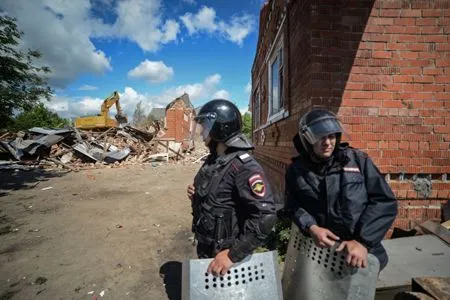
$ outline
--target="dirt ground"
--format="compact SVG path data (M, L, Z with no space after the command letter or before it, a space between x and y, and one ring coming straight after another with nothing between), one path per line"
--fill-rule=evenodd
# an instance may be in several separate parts
M119 168L88 170L75 173L32 171L0 172L0 299L179 299L181 278L181 264L186 258L195 258L195 250L191 240L190 226L191 218L189 201L186 196L186 185L192 181L200 164L168 165L163 163L158 165L134 166L126 168Z

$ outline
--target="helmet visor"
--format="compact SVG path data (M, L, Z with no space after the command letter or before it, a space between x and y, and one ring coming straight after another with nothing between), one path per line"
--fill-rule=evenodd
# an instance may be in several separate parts
M201 140L205 141L209 135L213 127L215 122L216 122L217 116L215 113L209 113L205 114L199 115L194 118L194 126L192 132L192 139L195 140Z
M322 139L322 138L331 134L340 133L344 131L342 126L339 121L335 118L330 116L326 116L328 117L321 118L307 125L302 126L300 133L310 144L314 144Z

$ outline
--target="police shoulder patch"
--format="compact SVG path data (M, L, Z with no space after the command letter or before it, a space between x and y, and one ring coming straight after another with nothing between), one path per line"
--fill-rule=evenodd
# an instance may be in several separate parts
M253 193L257 196L260 197L264 197L265 195L266 190L264 182L262 176L259 174L255 174L249 178L249 185L252 192Z

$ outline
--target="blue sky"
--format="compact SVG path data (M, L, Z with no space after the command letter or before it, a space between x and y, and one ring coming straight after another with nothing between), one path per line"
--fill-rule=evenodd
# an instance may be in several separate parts
M22 47L38 50L44 55L39 63L50 66L52 72L49 82L56 92L48 107L66 117L72 117L97 113L103 99L115 90L119 92L124 110L131 116L137 103L141 100L148 113L152 107L161 107L184 92L189 94L194 105L198 106L215 97L223 97L234 101L242 111L248 107L250 74L257 43L259 14L263 0L216 0L60 0L1 0L0 9L17 18L19 27L25 33Z

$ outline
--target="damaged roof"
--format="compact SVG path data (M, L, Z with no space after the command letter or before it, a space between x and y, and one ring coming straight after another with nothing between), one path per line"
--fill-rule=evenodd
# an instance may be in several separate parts
M187 108L195 109L191 102L188 94L186 93L183 94L183 95L177 98L172 101L166 106L166 110L170 109L174 104L180 100L182 100Z

